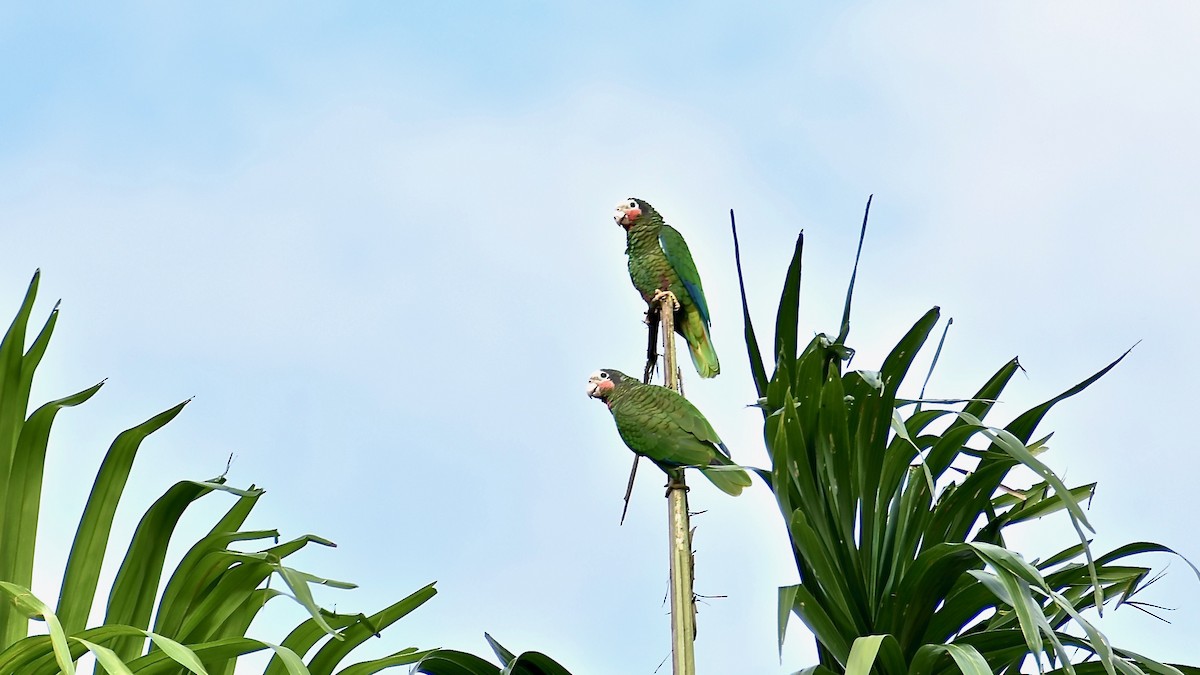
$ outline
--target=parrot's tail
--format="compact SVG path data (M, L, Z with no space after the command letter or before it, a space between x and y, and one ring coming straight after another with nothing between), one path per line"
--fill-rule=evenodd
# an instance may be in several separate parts
M703 378L712 378L720 373L719 361L710 337L709 330L698 310L692 306L683 312L684 320L679 323L679 331L685 338L688 344L692 361L699 375Z
M749 475L743 469L727 468L718 468L722 464L715 461L713 466L700 469L703 474L720 490L732 496L739 496L745 487L749 487L752 483Z

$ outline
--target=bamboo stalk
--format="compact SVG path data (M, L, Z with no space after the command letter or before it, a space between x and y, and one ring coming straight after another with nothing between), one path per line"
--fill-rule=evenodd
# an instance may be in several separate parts
M670 477L667 488L669 520L670 568L670 587L673 675L695 675L694 641L696 630L693 584L693 564L686 482L683 469L676 469ZM660 315L663 345L665 386L678 391L682 391L676 357L674 333L674 298L668 295L662 299Z

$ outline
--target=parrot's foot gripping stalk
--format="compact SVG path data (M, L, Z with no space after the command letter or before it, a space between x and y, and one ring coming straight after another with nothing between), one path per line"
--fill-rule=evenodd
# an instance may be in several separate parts
M675 294L669 290L657 289L651 300L651 304L657 304L665 298L670 300L674 309L679 310L681 306L679 301Z
M680 470L669 472L669 479L665 487L666 491L664 496L669 497L671 492L675 490L683 490L685 493L690 491L690 488L686 484L683 479L682 469L678 469Z

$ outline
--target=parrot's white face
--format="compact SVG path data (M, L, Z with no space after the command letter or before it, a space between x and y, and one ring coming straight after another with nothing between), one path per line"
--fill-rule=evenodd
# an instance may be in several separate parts
M603 371L597 371L590 375L587 387L587 393L590 398L605 398L615 385L608 373Z
M633 224L642 214L640 205L636 199L630 198L617 205L614 215L615 222L620 226L628 230Z

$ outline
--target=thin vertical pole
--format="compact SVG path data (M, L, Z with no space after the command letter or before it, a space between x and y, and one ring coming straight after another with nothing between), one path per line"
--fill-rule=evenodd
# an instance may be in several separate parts
M686 482L683 469L676 469L670 476L667 488L669 515L670 561L670 587L673 675L695 675L694 641L696 630L693 585L693 564ZM665 386L681 392L675 347L674 324L675 298L668 294L661 302L661 331L663 340Z

